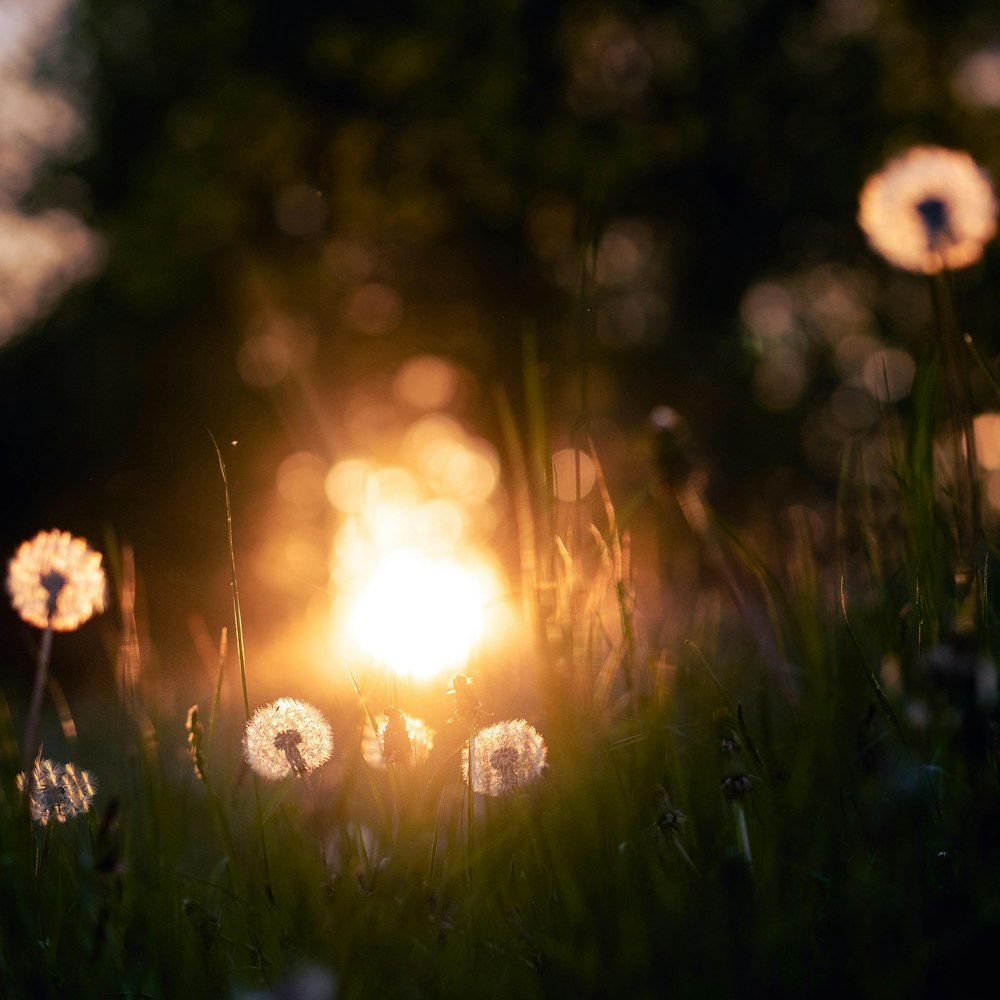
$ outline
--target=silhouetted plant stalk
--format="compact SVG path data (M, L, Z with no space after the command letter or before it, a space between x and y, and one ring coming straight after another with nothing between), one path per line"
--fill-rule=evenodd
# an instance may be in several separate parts
M463 674L456 674L451 681L449 693L454 700L453 722L461 726L464 736L466 760L465 773L467 873L470 880L475 839L474 835L475 817L475 744L477 731L482 719L482 708L473 692L471 679Z
M198 704L190 706L186 722L186 726L189 754L192 760L195 774L205 787L212 809L213 819L227 859L226 874L231 890L238 895L241 888L237 870L238 857L225 809L211 780L206 761L204 741L204 729L201 723Z
M37 738L42 702L48 676L48 669L51 656L53 633L51 626L42 630L39 645L33 689L25 729L24 745L22 749L23 760L30 774L30 766L38 752Z
M952 436L958 552L955 569L956 629L963 632L973 627L978 599L980 576L980 554L983 538L981 504L971 398L971 389L966 351L956 318L949 271L944 267L930 277L935 316L943 346L948 404L956 428Z
M474 794L475 772L475 735L471 722L467 743L468 760L466 797L467 803L467 845L468 867L470 879L475 840L474 834L475 822L475 803Z
M722 792L729 802L737 837L737 843L740 853L749 867L753 861L746 815L745 801L752 789L752 780L748 774L740 772L734 772L727 775L722 782ZM735 740L725 741L730 742L737 747Z
M73 631L95 614L104 611L106 591L106 577L101 565L102 555L90 549L85 539L73 537L69 533L55 529L40 532L30 540L22 543L8 565L7 590L14 608L25 622L41 631L33 690L26 722L23 755L25 767L29 768L28 787L31 787L30 764L35 759L42 700L47 683L53 631Z
M215 437L209 432L217 455L223 484L226 512L227 538L230 560L235 631L246 720L249 724L251 717L250 703L248 692L244 635L239 597L233 531L231 503L226 465ZM265 894L272 908L275 902L267 849L259 785L256 773L251 770L251 778L254 791L256 818L263 864Z

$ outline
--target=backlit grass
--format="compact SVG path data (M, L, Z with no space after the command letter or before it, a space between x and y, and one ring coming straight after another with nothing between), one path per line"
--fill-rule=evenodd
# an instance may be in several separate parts
M244 635L233 557L235 664L222 636L216 683L187 714L163 708L137 665L131 583L120 573L111 609L122 621L118 687L94 704L72 706L73 727L48 725L44 759L72 762L18 781L37 751L30 709L0 701L0 987L10 997L338 996L343 997L737 996L742 995L917 996L956 991L987 971L1000 922L1000 796L997 729L995 526L982 513L965 386L973 364L996 382L988 363L952 336L955 306L939 298L941 342L928 345L906 407L886 406L876 430L849 448L824 547L817 546L809 512L793 508L768 544L725 523L706 500L698 468L678 466L639 501L677 510L703 570L690 626L676 643L659 639L642 616L627 513L593 453L583 457L598 516L591 519L565 483L581 477L563 461L554 498L539 369L528 357L525 425L500 393L497 402L506 437L502 480L518 526L516 601L521 641L504 674L476 663L429 683L418 706L407 703L414 688L379 673L352 675L353 695L282 713L256 699L253 630ZM85 770L97 793L66 808L59 776ZM393 615L366 607L392 648L407 648ZM290 660L283 698L314 698ZM47 576L50 618L62 584ZM936 240L948 234L934 214Z

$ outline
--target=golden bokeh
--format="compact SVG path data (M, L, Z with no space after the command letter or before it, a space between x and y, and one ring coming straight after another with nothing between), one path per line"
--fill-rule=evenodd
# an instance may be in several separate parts
M556 451L552 456L553 492L557 499L566 502L573 502L588 496L596 481L596 469L593 461L587 453L577 449L567 448Z

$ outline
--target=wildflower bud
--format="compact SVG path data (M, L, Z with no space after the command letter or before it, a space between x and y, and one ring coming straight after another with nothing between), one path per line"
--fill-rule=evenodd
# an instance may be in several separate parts
M377 768L383 768L388 764L401 764L408 763L419 765L425 762L433 749L435 733L423 720L406 715L394 707L385 709L387 724L378 730L370 721L366 721L362 736L361 747L362 755L367 765Z
M456 674L451 681L449 692L453 697L455 706L452 719L457 722L462 722L471 726L481 718L482 710L480 702L475 699L472 689L472 679L463 674Z
M656 810L655 825L661 833L676 833L687 821L684 813L672 805L671 797L662 786L657 786L654 790L654 803Z
M411 744L405 720L401 712L394 707L388 706L384 711L387 721L382 733L383 756L387 764L408 763L411 757Z
M739 801L745 798L750 792L752 788L752 782L751 778L747 773L729 775L724 778L721 783L723 793L730 801Z

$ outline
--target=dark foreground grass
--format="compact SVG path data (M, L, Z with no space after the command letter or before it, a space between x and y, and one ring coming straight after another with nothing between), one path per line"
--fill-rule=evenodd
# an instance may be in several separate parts
M339 997L538 997L927 996L982 991L1000 928L1000 788L997 777L996 673L991 652L1000 642L986 538L980 538L974 583L954 579L961 552L951 493L933 454L941 380L934 357L923 367L907 420L887 416L877 446L848 454L838 512L836 557L817 563L803 523L792 517L791 541L772 563L718 521L687 476L662 487L664 502L679 504L701 549L708 576L697 624L677 649L649 642L635 613L627 537L609 500L599 524L571 534L556 527L540 462L524 457L508 411L510 492L519 510L526 628L533 630L534 722L549 744L548 768L540 780L503 799L468 798L459 765L469 719L444 724L430 760L378 769L363 764L354 738L368 705L342 706L336 764L316 774L256 790L240 758L241 705L204 706L193 724L200 775L189 757L183 718L161 717L134 675L97 710L78 709L79 740L102 784L93 811L66 824L34 825L16 788L21 723L0 701L0 991L8 997L323 997L332 981ZM548 453L536 424L527 454ZM125 648L135 639L126 613Z

